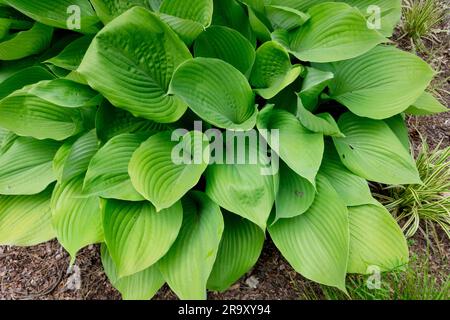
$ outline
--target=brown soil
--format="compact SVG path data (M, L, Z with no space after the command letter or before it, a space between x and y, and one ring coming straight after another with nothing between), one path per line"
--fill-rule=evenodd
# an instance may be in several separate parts
M71 289L71 274L67 273L69 257L56 240L33 247L23 248L0 246L0 299L112 299L120 299L120 295L109 283L102 269L98 246L90 246L80 252L76 263L81 273L81 289ZM255 268L224 293L209 292L209 299L298 299L303 297L305 288L314 292L317 297L321 297L320 288L295 272L278 252L269 239ZM442 141L442 146L450 146L450 112L435 116L415 118L410 116L407 120L413 145L417 147L420 143L419 131L425 137L432 148ZM418 53L440 71L438 78L440 82L442 101L448 106L450 102L449 90L450 62L450 40L448 34L440 32L435 38L424 41L430 53ZM426 241L418 234L416 242L411 248L411 252L420 255L426 255L430 258L432 271L443 270L449 275L450 247L449 240L443 237L438 251L426 252ZM177 299L166 285L157 295L155 299ZM410 42L404 38L398 45L406 50L411 51ZM448 30L449 24L447 20L442 26L442 30ZM396 34L397 38L401 34L399 30ZM248 283L256 285L252 288Z

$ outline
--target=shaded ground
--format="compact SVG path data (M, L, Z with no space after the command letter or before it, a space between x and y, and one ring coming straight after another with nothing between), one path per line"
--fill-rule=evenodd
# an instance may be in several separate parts
M80 269L81 285L79 289L74 288L73 273L67 273L69 258L67 254L55 240L35 247L23 248L0 247L0 299L120 299L120 295L109 283L102 269L98 246L91 246L81 251L77 260L77 265ZM320 287L297 274L281 256L270 241L267 241L261 257L255 268L225 293L209 293L209 299L294 299L305 298L307 292L318 298L322 297ZM440 72L434 86L440 95L442 102L448 106L450 102L450 83L450 39L448 33L440 32L425 43L429 52L419 54ZM442 141L443 146L450 146L450 112L432 117L408 118L410 133L414 146L418 146L420 142L419 132L427 137L428 142L432 148ZM426 241L419 234L411 247L412 254L429 257L431 272L449 275L450 247L449 240L443 237L439 249L427 250ZM165 286L157 295L155 299L176 299L175 295ZM398 44L407 51L412 49L409 41L404 39ZM442 23L441 29L448 30L449 22Z

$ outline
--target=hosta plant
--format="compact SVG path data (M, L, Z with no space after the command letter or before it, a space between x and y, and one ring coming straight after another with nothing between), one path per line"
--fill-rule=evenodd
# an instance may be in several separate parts
M165 282L182 299L205 299L207 290L224 291L256 264L265 240L269 236L294 269L310 280L345 291L346 274L390 270L408 263L408 250L402 231L386 209L373 199L367 181L391 184L421 184L411 153L403 114L429 114L446 110L426 90L435 73L422 59L395 48L388 39L400 17L400 0L350 0L334 1L312 0L45 0L0 0L0 245L29 246L57 238L76 264L77 251L90 244L100 243L105 274L126 299L150 299Z

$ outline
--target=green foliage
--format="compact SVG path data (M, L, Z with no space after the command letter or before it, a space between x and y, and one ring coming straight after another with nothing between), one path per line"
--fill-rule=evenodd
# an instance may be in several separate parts
M403 32L408 36L419 49L424 49L423 38L430 37L432 33L444 19L448 9L448 3L434 0L405 0L403 11L404 11L402 25Z
M0 7L0 244L33 245L56 237L70 254L74 264L78 250L92 243L102 243L102 260L106 274L125 299L150 299L165 282L181 299L206 299L207 289L224 291L255 265L268 233L292 266L308 279L346 291L346 278L349 273L365 273L374 265L386 272L408 262L407 243L396 222L371 195L367 180L395 184L428 184L427 176L420 175L411 156L402 113L427 114L445 111L425 90L435 73L422 59L386 44L400 16L400 0L345 0L339 1L245 0L90 0L2 0ZM377 30L368 26L371 4L380 7L381 28ZM78 30L76 9L81 10ZM242 141L240 148L229 141Z

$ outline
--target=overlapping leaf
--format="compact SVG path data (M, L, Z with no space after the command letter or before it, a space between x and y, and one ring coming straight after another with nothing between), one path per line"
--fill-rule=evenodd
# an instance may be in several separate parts
M112 21L96 35L87 52L80 66L77 70L86 79L90 86L97 90L115 106L126 110L137 116L164 123L173 122L179 119L187 109L186 104L176 97L166 94L174 71L182 62L191 58L190 52L171 29L154 14L142 7L134 7Z

